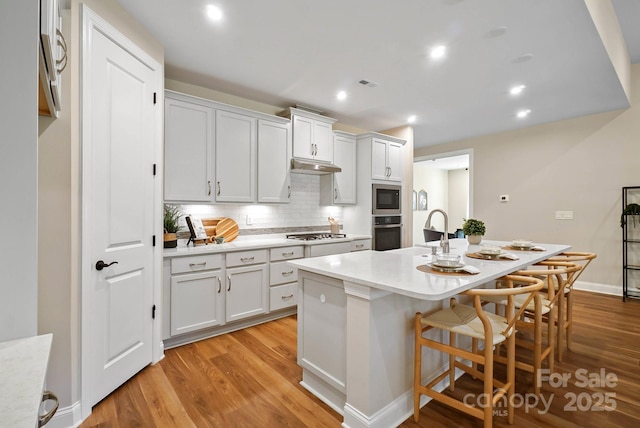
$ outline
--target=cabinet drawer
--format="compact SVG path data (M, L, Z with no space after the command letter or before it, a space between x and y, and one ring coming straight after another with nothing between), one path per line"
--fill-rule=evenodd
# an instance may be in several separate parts
M266 263L267 257L267 250L254 250L250 251L232 252L226 254L226 263L227 267L243 266L262 263Z
M270 264L270 285L284 284L285 283L296 282L298 277L298 269L290 265L286 262L276 262Z
M351 241L351 252L356 251L370 250L371 248L371 240L369 239L359 239L361 240L357 240Z
M304 246L292 246L288 247L272 248L270 251L270 261L278 261L282 260L295 259L304 257Z
M212 269L218 269L222 267L222 254L206 254L200 256L176 257L171 259L171 273L173 274L190 272L194 272Z
M290 284L276 286L270 288L270 311L274 311L285 308L297 305L297 285L298 284L294 283Z

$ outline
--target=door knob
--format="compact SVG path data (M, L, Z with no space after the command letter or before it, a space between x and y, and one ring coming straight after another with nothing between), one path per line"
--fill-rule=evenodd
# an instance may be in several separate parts
M114 264L115 264L119 263L116 261L109 263L108 264L101 260L100 260L96 262L95 266L96 270L100 271L101 270L106 267L110 266Z

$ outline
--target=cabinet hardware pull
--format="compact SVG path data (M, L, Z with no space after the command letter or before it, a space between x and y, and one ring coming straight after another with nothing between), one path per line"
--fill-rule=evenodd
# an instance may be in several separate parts
M52 418L58 409L59 405L59 400L57 396L53 392L49 391L44 391L42 397L42 402L49 401L49 400L54 401L54 407L46 413L42 415L39 415L38 423L38 427L41 427L47 424Z
M253 256L249 257L241 257L240 261L241 260L243 262L254 260L256 258Z
M390 166L388 169L389 171L388 176L390 177L392 174L392 170Z
M218 294L220 294L222 285L221 280L222 279L218 276L217 278L218 282Z
M61 47L63 51L63 55L61 59L56 61L56 73L60 75L67 65L68 60L67 53L68 51L66 41L62 33L59 29L56 29L56 39L57 45Z
M287 300L293 298L294 296L292 293L291 295L283 296L281 296L282 301L283 300Z
M290 200L291 196L291 187L289 184L288 189L288 197Z
M283 272L282 273L283 276L287 276L293 274L294 271L292 270L293 271Z
M337 200L338 195L337 188L334 188L334 200Z
M314 145L315 144L311 143L311 154L313 157L314 153L314 149L315 151L314 146Z
M208 196L212 195L211 194L211 181L209 180L207 181L208 185Z
M293 255L295 253L292 251L290 252L285 252L287 253L283 252L282 255L284 257L288 257Z
M189 267L194 268L192 267L204 266L202 267L206 266L206 260L205 262L197 263L189 263Z
M360 248L364 247L364 244L356 244L356 248Z
M227 276L228 284L227 291L230 291L231 287L231 280L230 276Z
M217 192L217 196L219 196L221 192L221 186L220 181L217 181L217 185L218 189Z

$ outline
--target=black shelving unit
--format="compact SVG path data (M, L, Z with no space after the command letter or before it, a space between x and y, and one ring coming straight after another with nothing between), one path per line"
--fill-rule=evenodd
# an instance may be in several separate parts
M630 299L640 299L640 220L631 216L624 216L625 221L622 227L623 263L623 301ZM640 186L622 187L622 213L628 205L632 203L640 204Z

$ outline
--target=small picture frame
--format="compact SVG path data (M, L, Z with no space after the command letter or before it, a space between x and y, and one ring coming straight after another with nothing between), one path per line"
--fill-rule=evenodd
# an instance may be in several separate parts
M416 211L417 209L417 193L414 189L413 191L413 211Z
M423 211L423 210L427 210L428 206L428 196L426 191L421 189L418 193L418 210Z

